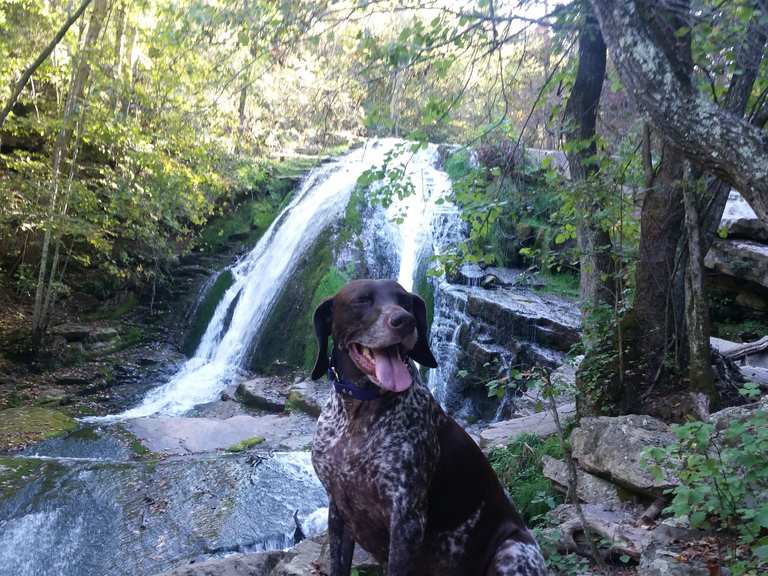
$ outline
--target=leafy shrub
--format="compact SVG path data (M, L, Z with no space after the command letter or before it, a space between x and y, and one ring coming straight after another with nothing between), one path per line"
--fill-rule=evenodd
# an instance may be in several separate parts
M674 496L667 511L679 517L687 516L692 527L724 530L737 534L739 546L729 552L730 567L734 575L750 575L765 574L768 569L768 412L759 410L749 417L735 420L722 430L710 423L697 421L673 427L677 440L672 446L648 449L646 455L655 474L662 475L662 467L675 471L680 484L669 491ZM754 395L755 387L751 386L746 389L749 394Z
M489 456L490 463L508 492L516 507L525 520L530 525L540 524L543 520L543 516L563 500L561 495L554 491L549 480L543 476L542 456L546 455L556 458L563 458L563 453L559 438L555 436L543 439L534 434L523 434L505 448L494 449Z

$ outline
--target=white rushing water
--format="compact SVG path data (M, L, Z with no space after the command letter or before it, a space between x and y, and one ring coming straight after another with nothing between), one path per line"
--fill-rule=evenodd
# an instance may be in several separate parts
M411 291L419 260L432 252L432 223L438 198L443 198L451 188L448 175L436 168L438 146L430 145L414 153L401 140L385 139L372 142L314 170L307 177L293 200L279 215L254 248L230 269L234 282L221 299L195 353L168 382L151 391L138 406L116 415L89 419L94 421L119 420L149 416L155 414L183 414L197 405L215 400L229 384L245 376L244 366L247 362L251 346L283 286L294 272L301 257L330 224L342 217L358 178L365 171L382 163L386 154L394 149L399 155L390 163L405 166L407 176L413 184L414 194L394 201L385 212L386 217L380 232L387 236L399 260L398 281Z

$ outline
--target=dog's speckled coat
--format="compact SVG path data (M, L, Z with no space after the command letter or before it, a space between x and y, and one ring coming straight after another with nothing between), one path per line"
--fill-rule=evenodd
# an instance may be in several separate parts
M536 542L507 498L496 476L481 451L463 429L444 413L411 365L414 382L405 392L384 394L376 400L362 401L332 394L320 416L313 445L312 460L318 475L329 495L329 527L331 547L331 576L348 576L354 542L358 543L387 567L387 576L545 576L546 568ZM344 354L345 340L334 326L334 339L338 344L333 355ZM393 286L405 293L395 282L368 281L374 283L373 292ZM425 334L424 321L417 309L415 313L420 334ZM349 321L354 315L340 314L333 317ZM322 330L318 330L322 353Z

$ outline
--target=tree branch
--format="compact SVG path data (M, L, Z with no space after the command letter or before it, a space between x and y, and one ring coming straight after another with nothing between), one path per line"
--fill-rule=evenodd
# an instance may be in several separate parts
M643 14L655 12L655 3L645 0L591 0L611 55L623 83L633 95L639 106L647 112L658 129L673 142L696 164L706 171L712 172L739 190L760 217L768 221L768 138L764 132L739 116L713 103L699 93L693 85L682 82L676 72L681 62L674 60L675 56L663 50L655 40L652 29Z
M35 61L27 67L19 80L16 84L8 100L0 113L0 128L1 128L25 86L35 71L49 56L65 35L69 29L79 18L90 4L92 0L84 0L74 13L70 16L51 41L39 55Z

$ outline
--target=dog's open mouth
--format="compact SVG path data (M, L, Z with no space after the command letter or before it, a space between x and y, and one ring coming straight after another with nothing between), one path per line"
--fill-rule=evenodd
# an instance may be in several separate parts
M382 388L395 392L401 392L409 388L412 383L412 377L405 359L405 351L400 344L379 348L370 348L354 342L349 345L350 356L358 367L372 380Z

